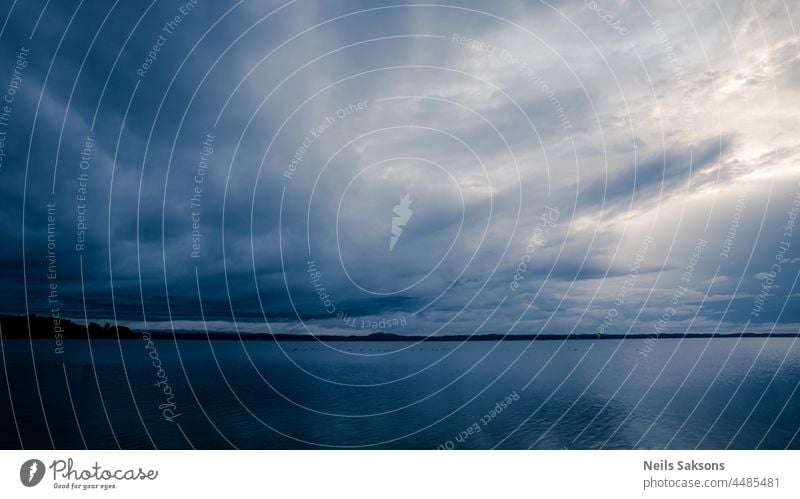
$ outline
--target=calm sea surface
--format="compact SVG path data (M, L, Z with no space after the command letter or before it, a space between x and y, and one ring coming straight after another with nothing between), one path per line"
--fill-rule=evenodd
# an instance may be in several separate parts
M435 343L297 342L170 340L126 340L66 341L63 355L53 354L53 340L8 340L1 342L5 369L0 375L0 448L281 448L354 447L431 449L441 447L460 449L665 448L800 448L800 342L790 338L659 340L645 356L643 340Z

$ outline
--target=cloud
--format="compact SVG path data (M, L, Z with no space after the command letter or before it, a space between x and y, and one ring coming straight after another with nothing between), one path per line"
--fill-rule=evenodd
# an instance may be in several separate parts
M774 261L785 265L757 322L791 329L798 319L780 306L794 292L789 267L799 260L793 251L775 258L798 185L800 141L786 132L800 125L796 75L800 51L780 2L769 3L755 20L743 2L729 2L715 10L701 3L688 5L693 24L669 2L655 2L647 13L633 5L609 3L607 11L628 29L623 33L581 2L546 4L399 6L369 3L341 5L300 0L291 4L201 5L184 15L173 5L84 6L49 5L33 39L36 5L16 5L3 36L0 58L9 69L20 46L31 46L30 62L14 106L0 185L5 215L0 219L3 311L50 313L49 285L58 283L58 303L65 315L97 317L148 327L200 328L201 312L212 329L276 330L347 333L372 330L351 325L403 317L402 334L556 331L594 331L628 279L633 285L608 332L647 332L685 285L668 327L736 331L745 324L762 281ZM94 142L87 185L85 251L75 251L81 154L88 135ZM405 194L413 198L413 214L390 252L393 208ZM47 278L48 203L56 203L57 279ZM525 253L543 213L556 206L559 220L538 233L541 244ZM136 74L161 34L165 40L145 77ZM165 33L164 26L177 14L183 20ZM699 258L692 255L700 239L707 242ZM640 256L643 240L654 240Z

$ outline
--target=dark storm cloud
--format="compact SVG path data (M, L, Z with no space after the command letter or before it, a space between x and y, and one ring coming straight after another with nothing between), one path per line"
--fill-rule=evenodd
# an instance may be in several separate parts
M669 196L674 190L691 187L697 188L698 180L708 170L719 165L725 152L729 147L730 139L712 139L691 149L671 149L656 157L647 158L641 162L615 172L607 177L596 180L581 192L581 201L591 206L603 203L614 204L622 199L629 201L635 197L653 198L657 196Z

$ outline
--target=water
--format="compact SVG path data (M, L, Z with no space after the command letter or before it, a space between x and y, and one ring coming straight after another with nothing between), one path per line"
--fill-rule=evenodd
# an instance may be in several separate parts
M66 341L63 355L54 355L52 340L7 340L1 343L6 371L0 373L0 448L29 448L295 448L350 447L431 449L441 447L461 449L730 448L800 448L800 342L787 338L659 340L646 356L642 340L437 343L344 342L328 344L301 342L155 340L149 350L145 340Z

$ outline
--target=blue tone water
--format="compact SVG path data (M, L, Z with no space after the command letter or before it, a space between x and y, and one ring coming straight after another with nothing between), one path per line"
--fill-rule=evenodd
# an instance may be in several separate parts
M53 340L7 340L1 343L5 369L0 375L0 448L51 448L291 448L332 447L485 449L490 448L681 448L800 448L800 342L786 338L659 340L648 353L643 340L435 343L340 343L239 341L165 340L126 340L66 341L63 355L53 354Z

